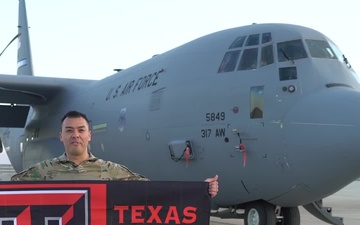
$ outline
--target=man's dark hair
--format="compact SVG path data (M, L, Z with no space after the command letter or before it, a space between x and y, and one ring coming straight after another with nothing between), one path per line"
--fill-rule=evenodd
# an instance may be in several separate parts
M70 111L66 113L61 120L61 125L65 119L68 118L77 118L81 117L85 119L87 122L89 126L90 123L88 119L85 114L82 113L77 111Z

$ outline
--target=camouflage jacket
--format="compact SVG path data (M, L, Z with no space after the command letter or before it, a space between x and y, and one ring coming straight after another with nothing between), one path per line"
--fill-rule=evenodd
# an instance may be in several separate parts
M126 167L122 165L109 161L102 160L97 158L89 152L89 158L85 161L78 165L69 160L64 153L64 154L56 158L47 160L41 162L36 164L28 169L21 172L12 176L11 181L25 181L48 180L144 180L148 180L147 178L139 174L133 172Z

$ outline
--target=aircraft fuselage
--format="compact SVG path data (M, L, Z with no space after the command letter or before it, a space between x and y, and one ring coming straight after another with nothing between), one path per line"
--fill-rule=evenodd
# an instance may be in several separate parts
M61 116L70 109L84 112L91 119L92 133L91 152L98 157L124 164L153 180L200 180L219 173L221 190L214 202L214 206L229 206L262 199L281 206L294 206L306 204L332 194L360 176L359 151L359 123L357 119L360 102L359 84L352 68L342 61L341 55L333 42L318 32L304 27L282 24L256 24L227 30L209 35L152 58L140 64L85 86L68 87L45 106L32 106L33 114L24 129L5 129L2 133L3 144L16 170L20 171L39 161L60 155L63 151L62 143L58 140ZM244 43L236 47L230 47L240 37L244 37ZM188 160L183 154L187 145L192 149ZM255 66L246 61L246 53L248 58L255 57ZM266 54L272 54L273 59L263 63ZM250 39L255 39L255 43L249 43ZM6 141L10 136L12 141Z

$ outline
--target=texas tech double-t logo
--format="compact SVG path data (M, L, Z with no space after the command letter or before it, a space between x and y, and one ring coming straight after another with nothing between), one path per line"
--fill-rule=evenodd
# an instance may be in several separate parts
M82 224L86 225L97 224L106 224L106 185L98 184L48 184L17 185L13 183L6 188L3 184L0 193L0 225L75 225ZM96 204L102 212L96 212L93 208ZM99 198L90 198L96 194Z
M89 224L89 219L87 211L88 194L86 190L51 190L45 191L11 191L5 192L8 201L0 201L2 202L6 202L6 206L0 206L4 209L1 211L6 211L9 207L13 207L14 215L6 215L2 214L1 218L2 222L0 225L6 224L30 224L47 225L54 224L65 225L70 225L69 221L76 221L76 224Z

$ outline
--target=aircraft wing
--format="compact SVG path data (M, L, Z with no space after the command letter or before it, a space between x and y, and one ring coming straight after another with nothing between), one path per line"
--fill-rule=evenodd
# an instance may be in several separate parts
M82 86L96 81L90 80L69 79L61 78L39 77L32 76L10 75L4 75L0 74L0 127L24 127L30 106L31 105L46 105L58 94L64 90L68 89L72 86Z

